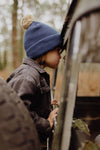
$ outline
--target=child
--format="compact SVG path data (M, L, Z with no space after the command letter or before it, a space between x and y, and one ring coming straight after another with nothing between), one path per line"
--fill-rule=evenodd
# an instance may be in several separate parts
M33 119L37 129L40 139L41 143L42 142L51 134L51 130L53 126L54 121L54 117L56 117L58 109L57 108L53 110L52 109L51 105L50 90L49 76L45 70L43 68L47 66L51 68L57 68L59 61L61 57L59 53L60 47L62 43L62 40L60 34L52 28L42 23L35 21L33 21L33 17L30 15L22 18L22 25L24 29L27 29L24 36L24 48L26 52L27 58L24 58L23 63L20 67L15 70L8 78L7 81L10 86L14 89L23 101L24 103L27 107ZM56 103L55 101L52 103Z

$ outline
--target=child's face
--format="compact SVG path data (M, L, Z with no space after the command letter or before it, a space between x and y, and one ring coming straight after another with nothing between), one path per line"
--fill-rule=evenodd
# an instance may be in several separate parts
M45 62L48 67L55 69L58 67L59 61L61 57L59 53L59 48L57 48L45 54L44 57Z

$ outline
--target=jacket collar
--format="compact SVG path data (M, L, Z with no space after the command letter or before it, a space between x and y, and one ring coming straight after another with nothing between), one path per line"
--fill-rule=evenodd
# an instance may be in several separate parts
M47 75L47 72L42 68L41 67L38 63L37 63L32 59L27 57L23 59L23 64L27 64L31 66L31 67L36 69L39 73L46 73Z

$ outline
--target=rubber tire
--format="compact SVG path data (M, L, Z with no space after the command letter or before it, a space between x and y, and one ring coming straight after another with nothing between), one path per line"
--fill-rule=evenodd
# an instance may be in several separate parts
M14 91L14 90L10 88L4 80L0 78L0 150L39 150L40 148L40 144L38 139L38 135L34 124L27 109L23 103Z

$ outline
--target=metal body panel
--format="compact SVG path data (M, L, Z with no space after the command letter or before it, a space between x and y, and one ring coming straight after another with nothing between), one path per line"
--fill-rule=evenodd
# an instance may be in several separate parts
M66 51L66 55L63 79L60 103L59 113L57 121L58 123L55 130L52 147L52 150L69 150L70 148L71 132L73 116L75 105L76 96L77 88L77 84L79 69L80 62L95 62L99 63L100 61L100 45L98 41L100 40L100 21L97 20L100 16L100 0L80 0L82 1L77 0L72 2L71 7L69 8L62 31L62 37L64 38L64 42L63 45ZM97 21L97 25L92 25L93 21ZM86 29L88 24L89 24L89 29ZM66 47L65 43L67 43ZM72 15L71 13L72 10ZM85 22L84 20L85 17Z

